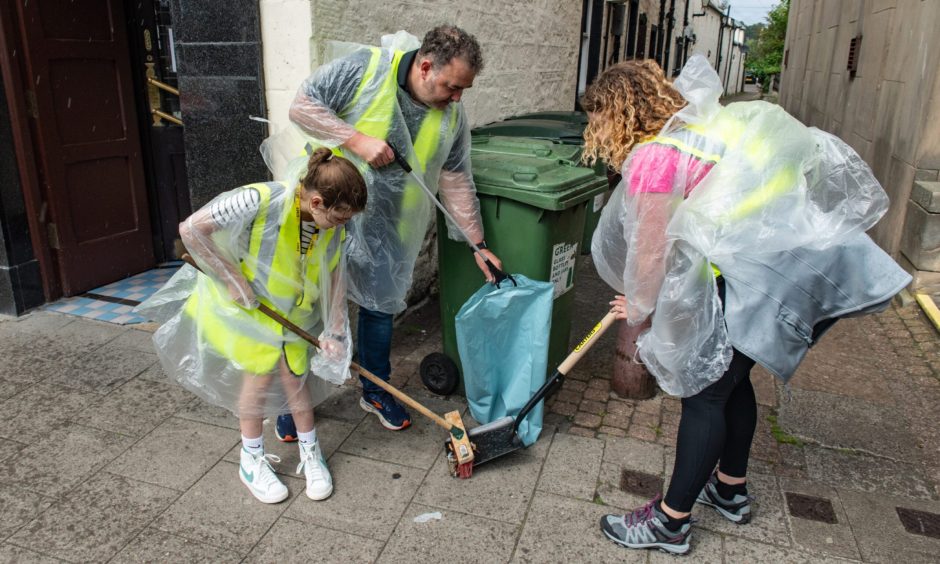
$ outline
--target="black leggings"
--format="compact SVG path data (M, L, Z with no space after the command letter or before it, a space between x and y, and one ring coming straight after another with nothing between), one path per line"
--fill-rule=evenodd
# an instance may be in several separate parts
M682 409L677 440L675 466L670 484L664 500L667 507L680 512L690 512L697 496L704 486L716 465L720 460L719 471L733 477L745 477L751 444L757 421L757 410L755 394L749 377L755 361L735 349L730 366L721 378L694 396L682 399ZM723 288L721 283L718 289L723 298Z

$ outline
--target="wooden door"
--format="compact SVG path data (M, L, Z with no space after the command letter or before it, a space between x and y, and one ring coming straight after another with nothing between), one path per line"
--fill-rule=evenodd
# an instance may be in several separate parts
M27 100L34 127L44 203L40 220L46 223L64 295L73 295L148 269L155 265L133 90L123 7L120 0L36 0L16 3L21 34L25 44Z

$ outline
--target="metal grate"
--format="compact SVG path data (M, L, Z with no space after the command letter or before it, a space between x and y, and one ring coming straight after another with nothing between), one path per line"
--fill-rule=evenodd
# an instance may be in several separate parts
M838 522L832 504L828 499L790 492L785 492L789 513L794 517L831 524L835 524Z
M852 38L850 42L847 65L847 69L849 72L851 77L854 77L857 71L859 55L860 55L861 42L862 36L860 35Z
M647 498L651 498L662 491L663 483L663 479L659 476L628 469L623 469L621 474L620 489L625 492Z
M896 507L897 513L906 531L913 534L940 539L940 515L933 513L900 507Z

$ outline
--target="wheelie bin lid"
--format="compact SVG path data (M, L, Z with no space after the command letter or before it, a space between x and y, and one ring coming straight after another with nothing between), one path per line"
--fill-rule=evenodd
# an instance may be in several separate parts
M591 198L607 189L607 179L597 176L592 169L576 166L562 160L544 157L499 153L472 152L471 156L474 181L479 194L503 197L546 210L554 211L565 210Z
M539 111L537 112L531 112L509 117L505 120L532 119L547 119L555 121L559 121L584 126L588 124L588 117L586 112L580 111Z
M478 135L471 138L471 154L495 153L537 157L553 159L574 165L579 165L582 148L576 145L559 143L546 139L542 139L523 137L495 136Z
M471 135L492 135L518 137L525 137L554 140L567 144L578 145L583 145L583 134L584 126L565 122L546 119L530 119L514 119L497 122L477 127L471 131Z

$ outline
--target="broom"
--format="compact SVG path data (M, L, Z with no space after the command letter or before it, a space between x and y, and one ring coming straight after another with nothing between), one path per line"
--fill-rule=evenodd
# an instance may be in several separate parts
M443 418L412 398L354 362L350 362L350 369L357 372L370 381L383 389L400 401L416 410L449 432L448 450L453 453L456 463L456 474L463 478L469 478L471 474L474 460L473 448L467 435L465 427L458 411L447 412ZM278 323L318 349L322 349L317 338L307 332L265 304L259 302L257 309ZM181 259L199 271L203 272L189 253L184 253Z

